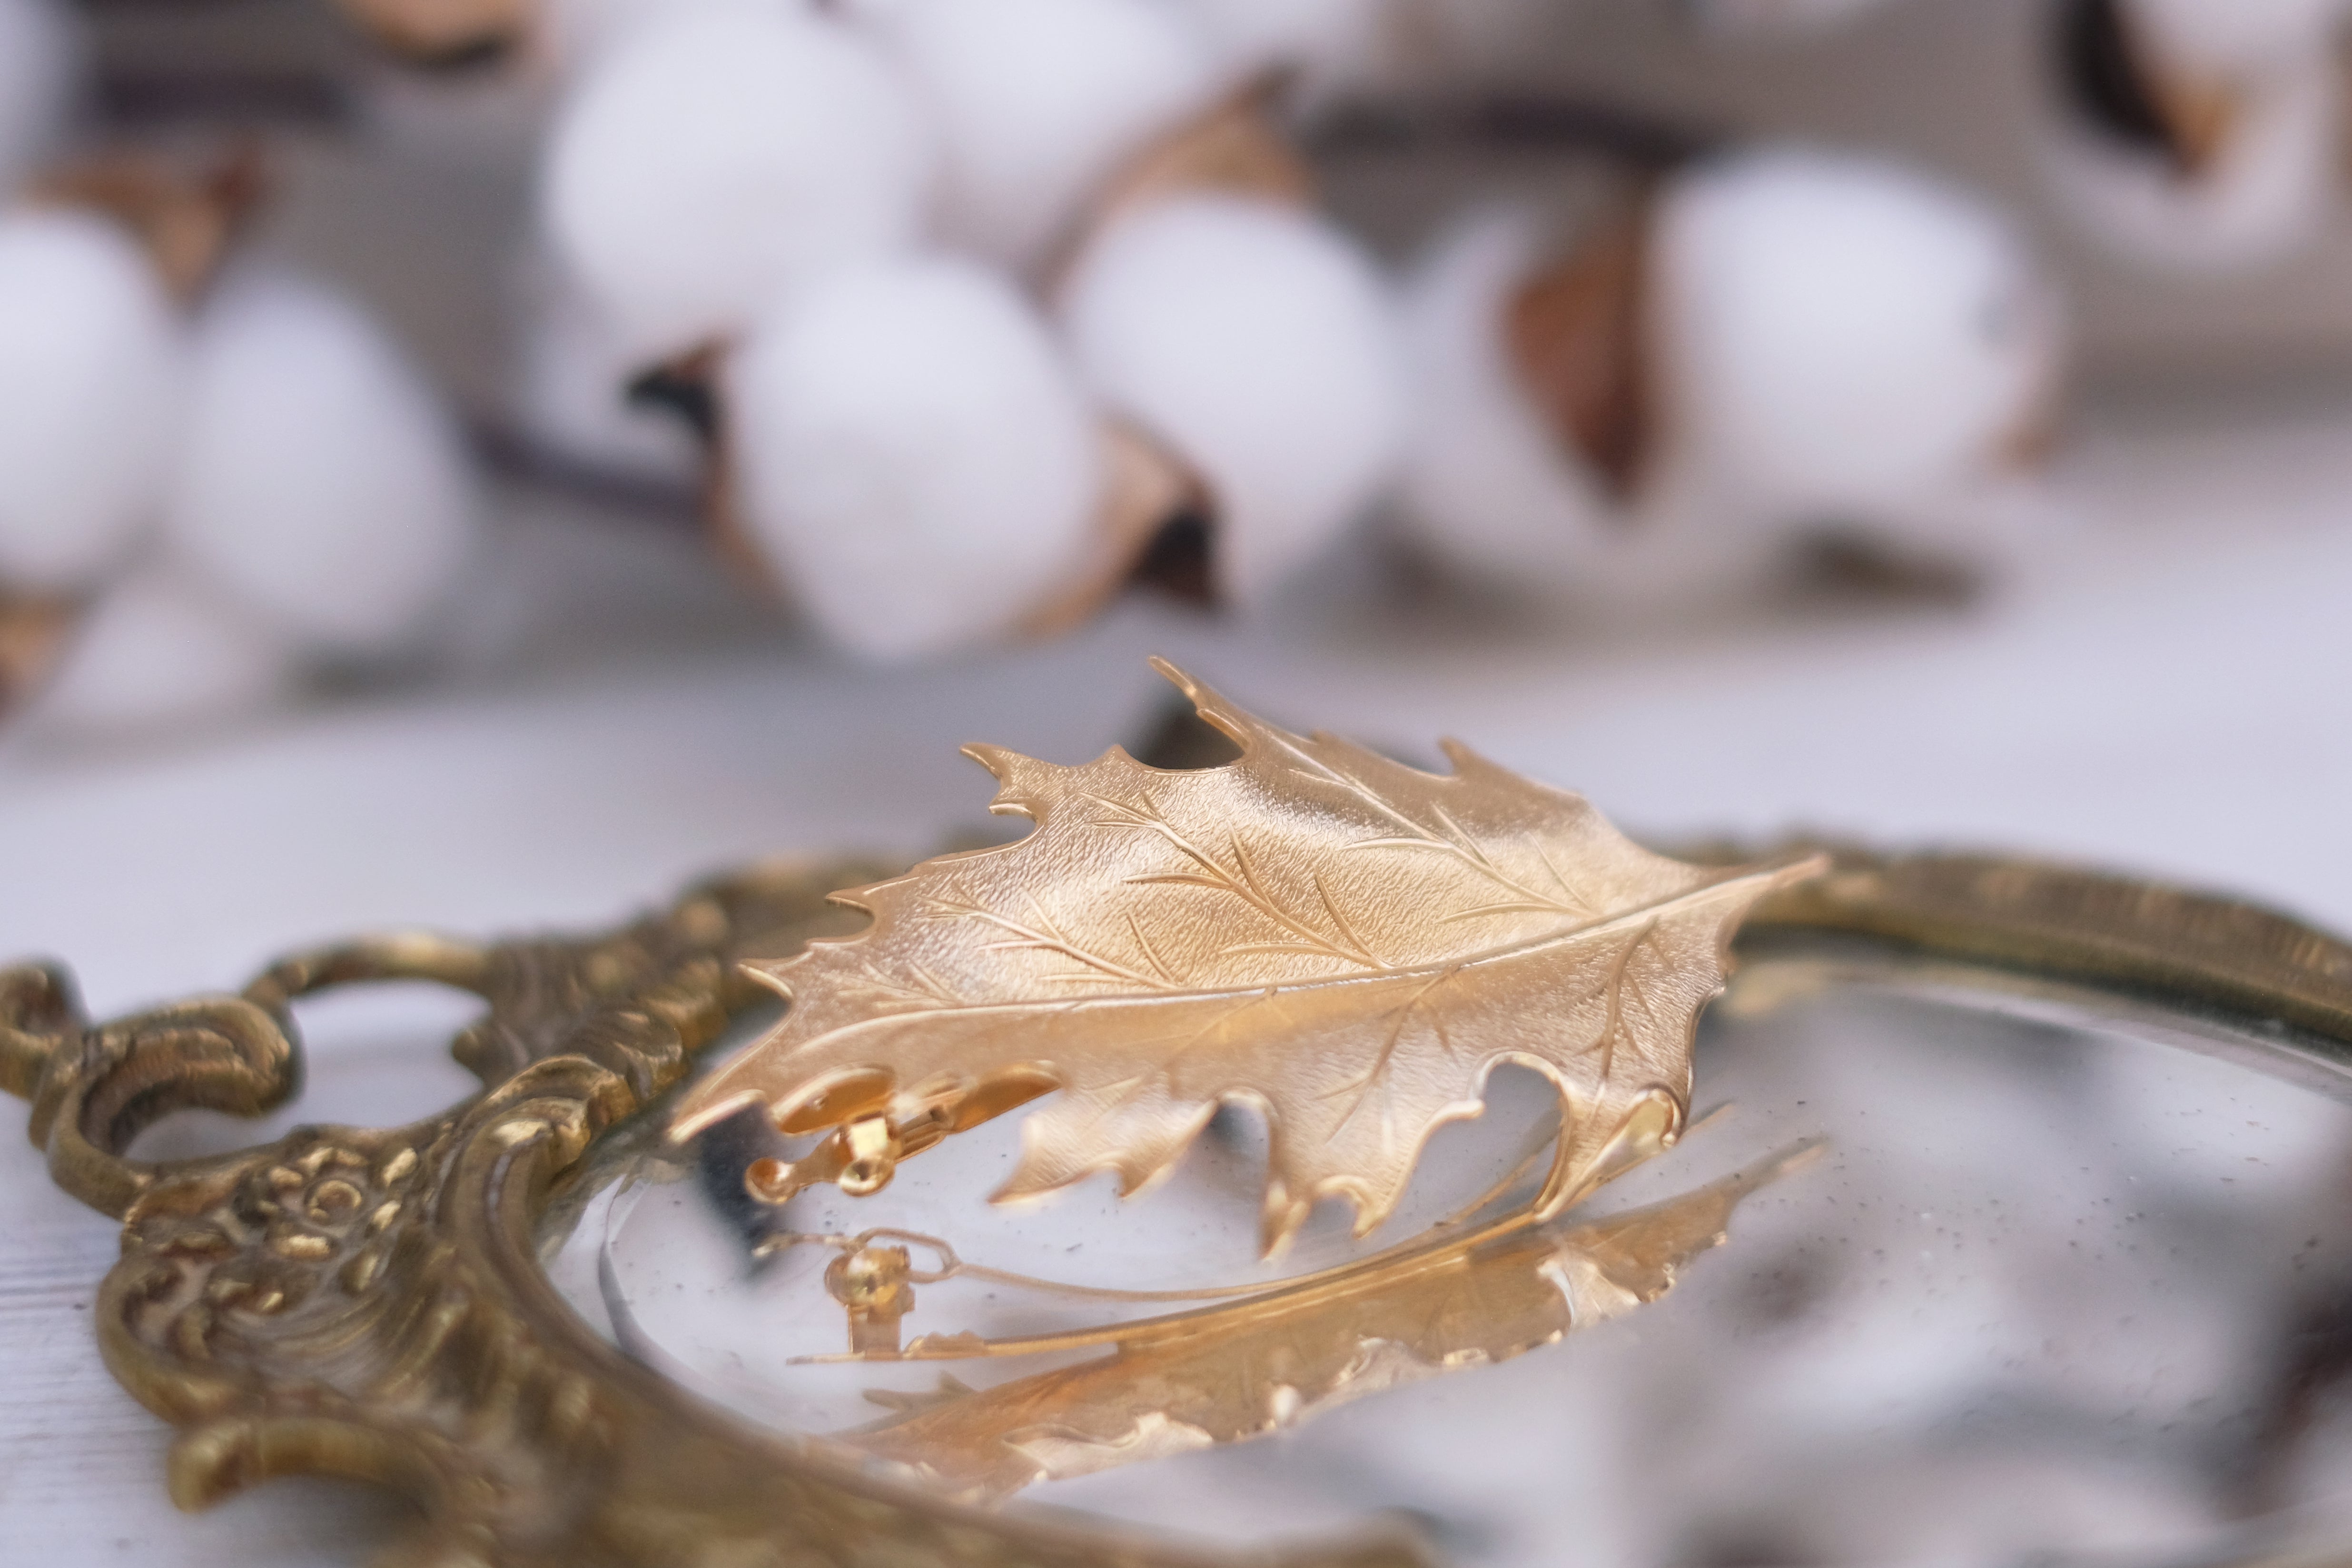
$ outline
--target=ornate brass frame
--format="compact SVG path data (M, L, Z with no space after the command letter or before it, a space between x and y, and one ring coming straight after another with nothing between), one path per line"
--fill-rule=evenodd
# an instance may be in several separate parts
M32 1102L30 1134L61 1187L122 1224L123 1254L101 1287L94 1316L107 1364L140 1402L180 1429L168 1470L173 1500L198 1509L271 1476L315 1472L378 1481L413 1498L426 1521L394 1559L411 1565L823 1564L923 1568L1011 1563L1168 1565L1230 1561L1019 1510L984 1513L879 1481L705 1406L614 1351L565 1305L541 1271L536 1224L593 1144L678 1081L733 1017L766 995L738 969L853 924L824 896L878 869L845 863L767 865L696 887L667 909L610 935L480 945L417 935L354 941L285 958L234 997L198 998L99 1025L85 1020L63 969L33 964L0 971L0 1086ZM1994 991L2027 1007L2136 1015L2176 1032L2289 1051L2332 1076L2352 1073L2352 947L2289 918L2235 902L2043 863L1949 855L1889 858L1846 847L1829 875L1759 905L1738 941L1748 969L1801 983L1858 977ZM289 1003L331 987L385 979L433 980L479 995L488 1009L451 1047L483 1089L446 1113L399 1129L312 1126L233 1155L157 1165L125 1156L139 1131L184 1107L257 1116L297 1092L302 1064ZM1313 1547L1282 1560L1319 1568L1427 1562L1411 1539L1383 1536Z

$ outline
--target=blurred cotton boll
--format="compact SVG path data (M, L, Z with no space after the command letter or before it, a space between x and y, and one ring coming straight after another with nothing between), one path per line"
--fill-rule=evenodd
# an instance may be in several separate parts
M0 216L0 581L18 591L56 591L84 588L113 565L152 516L178 428L184 380L184 342L175 311L147 256L124 230L106 219L77 212L22 208Z
M1514 295L1542 263L1543 233L1528 214L1498 208L1467 217L1435 243L1407 281L1403 319L1419 404L1400 485L1399 516L1410 538L1471 576L1523 589L1571 587L1582 579L1616 523L1609 498L1538 413L1512 361L1504 329Z
M866 37L837 22L781 5L771 10L698 8L635 28L622 45L594 58L558 115L545 155L541 196L545 225L559 254L606 312L630 353L648 362L738 331L780 288L834 266L876 256L910 244L921 228L933 155L923 116L902 78Z
M17 190L56 136L68 104L79 62L80 38L72 16L58 0L0 0L0 199Z
M1461 572L1517 591L1568 594L1634 609L1753 594L1787 563L1801 536L1827 532L1921 564L2006 565L2048 514L2023 455L2045 414L2063 345L2054 300L2029 256L1996 214L1897 167L1854 158L1789 150L1745 153L1688 172L1566 243L1519 210L1476 214L1440 238L1405 288L1408 334L1420 400L1397 509L1408 538Z
M1210 103L1220 85L1203 39L1160 0L907 0L880 17L880 26L916 83L940 131L942 238L997 261L1022 267L1035 266L1074 227L1085 200L1129 157Z
M727 361L724 382L737 503L748 531L830 639L863 655L889 660L933 653L1003 635L1076 570L1087 545L1099 482L1097 428L1074 376L1034 308L1000 276L964 259L920 257L845 270L784 297Z
M1069 276L1059 304L1067 334L1083 371L1103 400L1164 444L1202 476L1213 498L1213 568L1220 594L1244 606L1262 598L1359 519L1393 473L1405 431L1407 391L1394 302L1366 254L1325 220L1291 207L1202 195L1151 204L1115 219L1094 241Z
M90 736L113 736L205 723L263 708L290 690L296 668L292 651L263 621L174 561L148 559L109 586L77 631L56 678L40 695L28 717L35 725Z
M2074 0L2062 42L2060 81L2065 111L2053 130L2047 162L2063 207L2111 249L2126 258L2190 274L2247 270L2273 263L2314 240L2338 204L2343 87L2329 37L2347 10L2343 0L2254 0L2225 5L2168 0Z
M1659 338L1669 457L1784 521L1861 521L1899 535L1906 517L2000 476L2042 413L2064 349L2055 295L2019 237L1998 214L1973 199L1889 162L1821 152L1773 149L1732 157L1685 176L1664 196L1656 218L1653 329Z
M403 355L355 304L317 284L267 273L232 280L205 308L197 325L188 426L163 518L166 541L187 566L305 649L339 656L382 654L407 642L450 590L474 540L479 497L455 423Z

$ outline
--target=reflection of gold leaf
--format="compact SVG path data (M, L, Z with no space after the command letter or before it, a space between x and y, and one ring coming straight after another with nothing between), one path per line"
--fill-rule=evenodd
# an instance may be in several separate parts
M908 1392L883 1389L868 1390L864 1396L870 1402L904 1416L917 1414L971 1396L975 1391L950 1375L942 1374L935 1389L930 1392Z
M975 1392L893 1404L907 1413L887 1424L835 1438L873 1457L910 1466L956 1495L995 1501L1033 1484L1259 1435L1350 1399L1447 1371L1504 1361L1663 1296L1690 1260L1722 1242L1732 1210L1744 1197L1806 1159L1808 1150L1643 1210L1570 1227L1564 1219L1437 1247L1423 1257L1366 1271L1343 1286L1130 1326L1113 1354Z
M1010 846L939 859L842 898L875 915L869 931L761 971L795 1002L774 1033L688 1096L674 1129L682 1137L756 1100L793 1132L885 1115L910 1149L1057 1088L1062 1093L1024 1125L1024 1155L999 1197L1040 1194L1109 1168L1130 1192L1170 1168L1223 1101L1258 1106L1271 1126L1264 1233L1269 1249L1286 1240L1321 1197L1348 1197L1365 1232L1393 1210L1425 1141L1441 1124L1476 1116L1486 1074L1507 1061L1545 1073L1561 1094L1568 1125L1539 1209L1553 1214L1621 1163L1673 1140L1686 1111L1696 1014L1722 984L1728 936L1753 900L1815 868L1704 869L1651 854L1613 831L1581 798L1529 782L1450 744L1451 776L1428 775L1335 738L1288 735L1161 665L1243 755L1223 768L1171 774L1141 766L1118 749L1076 768L972 747L1003 784L993 810L1034 818L1036 831Z

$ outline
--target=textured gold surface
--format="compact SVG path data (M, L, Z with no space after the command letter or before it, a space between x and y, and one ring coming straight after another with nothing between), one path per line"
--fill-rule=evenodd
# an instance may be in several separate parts
M1700 1008L1722 987L1729 936L1755 899L1817 872L1816 859L1743 871L1686 865L1643 850L1612 829L1581 798L1530 782L1449 743L1452 775L1428 775L1335 737L1290 736L1162 664L1160 668L1243 752L1225 767L1173 773L1150 768L1118 749L1073 768L989 747L968 748L1002 783L992 810L1034 819L1036 830L1012 845L929 861L904 876L841 895L874 917L869 931L758 971L794 1002L776 1031L686 1097L675 1124L682 1138L755 1102L793 1133L889 1122L898 1145L972 1126L1051 1089L1061 1092L1024 1124L1024 1155L998 1197L1035 1196L1108 1168L1129 1193L1164 1175L1226 1101L1258 1106L1272 1133L1261 1232L1269 1253L1286 1244L1321 1198L1346 1197L1365 1234L1394 1209L1427 1138L1444 1123L1477 1116L1488 1071L1512 1062L1546 1075L1561 1096L1566 1130L1537 1213L1547 1218L1623 1165L1675 1140L1689 1104L1691 1040ZM758 1184L763 1197L789 1197L790 1178ZM828 1178L843 1166L829 1147L814 1157Z

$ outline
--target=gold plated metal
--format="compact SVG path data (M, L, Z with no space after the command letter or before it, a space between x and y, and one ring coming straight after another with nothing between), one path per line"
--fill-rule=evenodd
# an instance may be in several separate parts
M905 1246L866 1244L840 1255L828 1267L824 1280L827 1290L845 1309L849 1323L851 1350L859 1355L897 1356L899 1351L899 1322L914 1306L911 1256Z
M843 1128L847 1157L836 1180L843 1190L854 1196L869 1196L887 1186L904 1148L898 1134L887 1116L870 1115L853 1120Z
M911 1142L898 1129L962 1131L1058 1089L1025 1123L1023 1158L997 1197L1034 1197L1108 1169L1129 1194L1164 1176L1224 1102L1260 1107L1273 1131L1261 1225L1265 1250L1279 1251L1324 1197L1350 1201L1362 1236L1392 1212L1425 1143L1441 1124L1478 1116L1486 1074L1507 1061L1543 1073L1560 1095L1566 1129L1533 1217L1549 1219L1628 1164L1675 1142L1689 1105L1691 1040L1699 1009L1722 987L1730 933L1755 900L1819 872L1814 857L1742 870L1683 864L1638 847L1579 798L1519 778L1449 742L1452 775L1429 775L1329 736L1291 736L1161 664L1205 719L1242 748L1230 765L1174 773L1143 766L1117 747L1083 768L1056 767L992 747L968 748L1001 782L992 810L1032 818L1037 829L1011 845L937 859L840 899L874 915L869 930L756 972L793 1001L773 1034L687 1095L674 1126L682 1139L755 1103L786 1133L845 1130L849 1160L824 1150L805 1176L876 1191ZM759 1196L785 1198L803 1182L762 1172Z
M1083 1332L1104 1354L990 1387L878 1396L886 1419L832 1439L793 1439L746 1427L622 1354L572 1312L545 1276L542 1246L604 1162L660 1145L697 1054L772 995L757 980L824 939L795 979L861 951L827 893L887 871L852 863L766 866L693 889L667 910L606 935L484 944L415 935L353 941L287 958L234 996L202 997L100 1023L84 1018L63 970L33 964L0 970L0 1087L32 1102L29 1129L60 1186L122 1225L122 1249L92 1312L103 1354L123 1386L180 1432L169 1469L174 1500L198 1508L278 1474L332 1474L381 1482L416 1500L425 1522L395 1559L404 1564L1148 1565L1235 1561L1041 1513L972 1508L1039 1479L1245 1436L1414 1375L1514 1354L1654 1296L1722 1234L1738 1198L1787 1162L1605 1222L1523 1207L1475 1212L1353 1264L1241 1293L1171 1296L1167 1312ZM2299 1057L2338 1082L2352 1069L2352 947L2281 915L2066 867L1961 854L1892 857L1836 846L1828 873L1763 897L1738 939L1750 1000L1792 986L1857 979L1973 993L2041 1011L2142 1019L2180 1034ZM259 1115L296 1092L301 1063L289 1003L306 993L383 979L431 979L482 997L486 1010L450 1048L483 1087L449 1111L402 1128L310 1126L232 1155L152 1164L125 1154L141 1130L185 1107ZM1211 863L1147 894L1217 906L1220 944L1297 946L1272 988L1328 982L1334 938L1386 959L1397 932L1352 903L1372 872L1301 875L1273 852L1201 844L1165 780L1127 763L1132 790L1063 819L1065 835L1115 812L1137 842L1191 841ZM840 1154L825 1178L875 1179L965 1123L1051 1086L987 1067L949 1084L898 1047L870 1054L905 1082L835 1075L814 1091L795 1067L777 1080L801 1124ZM901 1335L929 1282L982 1271L931 1239L879 1230L827 1239L829 1306L848 1317L851 1355L943 1359L1012 1354L1020 1343ZM1452 881L1410 883L1426 909L1498 873L1553 899L1561 892L1495 847L1480 809L1423 817L1448 785L1316 739L1282 767L1333 768L1330 800L1358 788L1451 846L1365 852L1437 862ZM989 961L1042 974L1106 927L1097 903L1055 910ZM1531 835L1572 819L1606 863L1653 867L1567 797L1496 783ZM1580 1112L1656 1115L1644 1140L1679 1125L1684 1098L1619 1094L1607 1077L1545 1059ZM1432 1560L1410 1539L1388 1535L1301 1549L1287 1563L1400 1566ZM1651 904L1742 885L1738 875L1654 860ZM1053 769L998 755L1009 805L1076 799ZM1634 1038L1619 1048L1654 1064L1646 1086L1678 1092L1680 1019L1664 1053ZM1220 774L1253 810L1279 793L1248 765ZM1461 1091L1452 1085L1396 1116L1402 1141ZM1160 965L1232 961L1153 936ZM1711 912L1705 967L1676 984L1702 998L1718 971ZM1337 1168L1307 1161L1281 1175L1303 1191ZM1257 722L1219 708L1247 745L1271 744ZM1377 1211L1386 1175L1346 1189ZM1307 932L1260 940L1279 910ZM888 885L933 887L940 867L940 862ZM1511 932L1539 911L1480 914ZM1293 798L1276 821L1325 822ZM961 914L927 925L931 936L961 936Z

